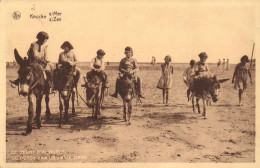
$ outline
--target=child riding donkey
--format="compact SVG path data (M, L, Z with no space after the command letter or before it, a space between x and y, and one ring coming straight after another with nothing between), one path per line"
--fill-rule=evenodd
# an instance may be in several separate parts
M48 46L46 43L49 38L48 34L45 32L42 31L38 33L36 37L38 39L37 41L32 43L27 53L28 57L28 64L35 63L40 64L43 70L44 70L47 77L46 81L47 81L48 86L50 89L50 93L53 93L53 83L52 68L49 62L50 62L48 58ZM10 80L11 83L18 86L20 82L20 79L18 75L18 78L15 80Z
M97 56L91 60L90 65L91 72L90 70L87 74L87 81L89 81L93 73L97 72L100 73L100 76L102 80L102 82L105 88L108 88L108 85L107 76L104 70L105 70L105 62L104 58L105 52L101 49L100 48L97 52Z
M115 93L110 96L117 98L118 93L120 84L120 80L124 73L132 74L134 78L134 80L135 86L137 90L137 93L138 97L143 98L145 97L142 95L141 86L141 81L140 77L136 74L139 70L138 64L136 59L132 58L133 54L133 51L131 47L126 47L124 52L126 56L125 58L121 59L119 66L119 70L120 72L119 76L116 81Z

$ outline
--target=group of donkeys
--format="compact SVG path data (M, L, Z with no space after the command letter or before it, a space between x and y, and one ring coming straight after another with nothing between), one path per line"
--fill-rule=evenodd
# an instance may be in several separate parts
M41 127L41 104L43 96L45 95L46 109L46 118L50 119L51 114L49 106L49 85L47 85L41 65L34 63L28 64L28 62L21 57L16 49L14 51L15 58L19 66L18 75L19 73L20 82L18 89L19 95L28 96L28 101L29 105L28 110L28 119L26 131L26 135L31 133L32 129L34 114L33 103L32 99L34 94L36 98L36 125L38 129ZM72 114L75 115L75 105L74 107L75 96L77 89L72 89L75 87L74 82L74 74L75 66L68 64L64 64L64 65L56 67L53 79L54 84L59 93L59 106L60 114L59 127L61 127L63 118L63 108L65 112L64 118L68 122L68 117L69 101L72 100ZM194 104L195 97L198 110L200 114L200 107L198 103L199 99L203 99L203 111L202 115L206 117L206 101L211 99L215 102L219 93L220 84L228 79L218 80L215 75L213 78L201 78L195 81L193 90L191 96L192 94L193 111L195 111ZM100 113L100 111L104 97L105 86L103 85L101 74L94 70L82 86L86 88L86 102L84 101L89 108L92 108L92 116L95 120ZM139 98L136 92L133 76L132 74L125 73L120 81L119 93L123 101L124 112L123 113L123 118L128 126L131 122L132 104L132 100L134 97Z

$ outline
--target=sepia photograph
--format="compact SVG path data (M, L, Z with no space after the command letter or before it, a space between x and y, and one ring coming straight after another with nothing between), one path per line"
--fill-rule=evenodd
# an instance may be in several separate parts
M258 61L260 52L259 29L259 0L228 1L186 0L150 0L125 0L69 1L65 0L25 1L0 0L0 34L1 86L0 157L0 168L13 167L159 167L241 167L252 168L259 167L259 110L256 103L259 96L259 72Z

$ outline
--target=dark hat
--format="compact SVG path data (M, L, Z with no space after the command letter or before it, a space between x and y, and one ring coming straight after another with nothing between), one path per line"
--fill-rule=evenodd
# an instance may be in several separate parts
M207 54L205 53L207 52L201 52L198 56L201 58L208 58Z
M62 49L65 49L66 46L67 48L68 46L69 50L73 49L73 47L69 41L65 41L61 46Z
M190 65L195 65L196 63L196 61L195 60L191 60L190 63Z
M125 48L125 51L129 51L133 52L132 48L128 46L128 47Z
M241 57L241 62L245 62L243 61L249 62L248 56L247 55L243 55L245 56Z
M36 37L38 39L49 39L49 37L47 33L43 31L42 31L38 33Z
M105 55L105 52L101 49L100 49L97 51L97 55L103 55L101 56Z
M165 56L164 60L169 59L170 63L171 61L171 57L172 56L169 55Z

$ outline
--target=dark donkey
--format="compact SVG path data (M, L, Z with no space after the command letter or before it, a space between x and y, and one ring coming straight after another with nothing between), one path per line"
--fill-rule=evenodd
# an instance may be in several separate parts
M132 105L132 99L136 96L135 91L134 76L132 74L128 73L124 73L123 77L120 78L118 87L119 86L118 90L120 95L123 100L123 104L124 108L123 118L126 122L127 125L130 125L131 123Z
M47 83L44 78L44 73L42 68L40 64L34 63L29 64L28 60L23 60L16 49L14 51L15 58L17 62L20 66L18 73L20 80L18 87L18 91L19 95L28 96L29 107L28 108L28 121L27 125L26 134L30 134L32 131L32 127L34 115L34 111L33 107L32 96L34 94L36 98L36 123L38 130L41 126L41 104L43 96L45 93L46 109L46 115L48 119L51 115L49 107L49 92L50 88L48 87Z
M59 94L59 104L60 116L59 127L61 127L62 123L62 117L63 109L65 110L65 114L64 117L66 122L68 122L68 116L69 102L71 97L72 103L72 114L75 115L75 109L74 105L75 97L75 92L73 89L75 86L75 81L74 76L75 66L73 66L68 63L65 63L60 66L57 64L56 68L54 71L54 85L57 90L58 90Z
M193 80L192 89L191 87L192 95L192 100L193 112L195 112L194 98L196 97L196 105L198 109L198 113L200 114L200 110L199 101L201 98L203 102L203 111L202 115L206 118L206 105L207 101L212 99L214 103L218 101L218 97L220 90L220 83L222 83L230 79L225 79L217 80L216 76L215 76L210 78L204 77L200 77L196 79Z
M90 108L92 108L92 117L97 120L97 116L100 114L100 110L104 99L104 90L105 88L103 82L102 84L102 79L101 75L102 75L100 72L91 70L93 71L88 72L87 77L87 82L85 77L84 79L85 81L85 85L81 85L86 88L86 94L87 106Z

